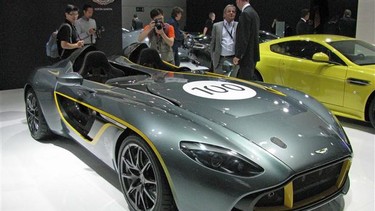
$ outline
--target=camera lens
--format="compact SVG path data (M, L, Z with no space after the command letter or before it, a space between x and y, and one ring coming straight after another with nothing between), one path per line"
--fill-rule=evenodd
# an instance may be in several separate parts
M161 30L163 27L162 23L159 19L155 19L155 26L157 30Z
M161 23L157 23L159 24L156 24L156 28L159 30L163 29L162 28L162 27Z

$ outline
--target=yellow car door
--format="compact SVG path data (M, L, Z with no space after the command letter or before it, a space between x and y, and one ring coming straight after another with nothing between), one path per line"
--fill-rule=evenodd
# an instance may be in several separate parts
M285 85L304 92L314 97L321 102L329 105L342 106L344 101L344 93L347 71L347 67L344 62L328 49L322 45L311 41L304 41L292 41L284 43L286 46L287 51L281 62L281 70ZM320 52L326 54L330 60L326 62L316 61L312 59L314 54Z

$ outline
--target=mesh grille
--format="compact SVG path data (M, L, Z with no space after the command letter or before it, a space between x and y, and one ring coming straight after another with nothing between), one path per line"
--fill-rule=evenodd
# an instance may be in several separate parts
M335 193L339 188L335 187L340 175L341 170L343 166L343 161L318 170L306 173L306 174L296 177L293 181L293 191L294 205L299 204L298 207L306 205L305 202L309 202L310 203L319 199ZM288 208L284 207L284 188L280 188L280 189L270 192L263 196L256 204L255 209L262 209L273 208L278 207L287 210ZM314 198L314 201L310 201L311 198Z
M294 200L296 203L300 201L319 194L329 189L335 185L337 180L338 180L342 165L342 163L338 163L338 164L319 170L303 176L301 176L294 180L293 183Z

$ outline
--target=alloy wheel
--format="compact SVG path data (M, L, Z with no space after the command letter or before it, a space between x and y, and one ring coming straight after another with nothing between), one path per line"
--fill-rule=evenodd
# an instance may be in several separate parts
M39 108L37 102L37 100L33 92L29 92L26 97L26 115L27 121L31 134L36 134L39 129L39 125L40 121L39 116Z
M138 145L133 143L126 146L122 152L120 166L120 177L125 187L125 193L131 204L138 210L152 210L155 206L157 198L157 183L155 177L154 167L150 159L145 151Z

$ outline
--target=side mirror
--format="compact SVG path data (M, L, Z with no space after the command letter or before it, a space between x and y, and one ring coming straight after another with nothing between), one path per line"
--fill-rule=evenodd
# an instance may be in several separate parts
M330 63L330 60L328 55L324 53L320 52L316 53L315 53L312 58L313 61L319 62Z
M75 72L71 72L69 73L63 74L59 76L57 76L57 80L58 82L70 85L82 85L83 81L83 77L79 74Z

